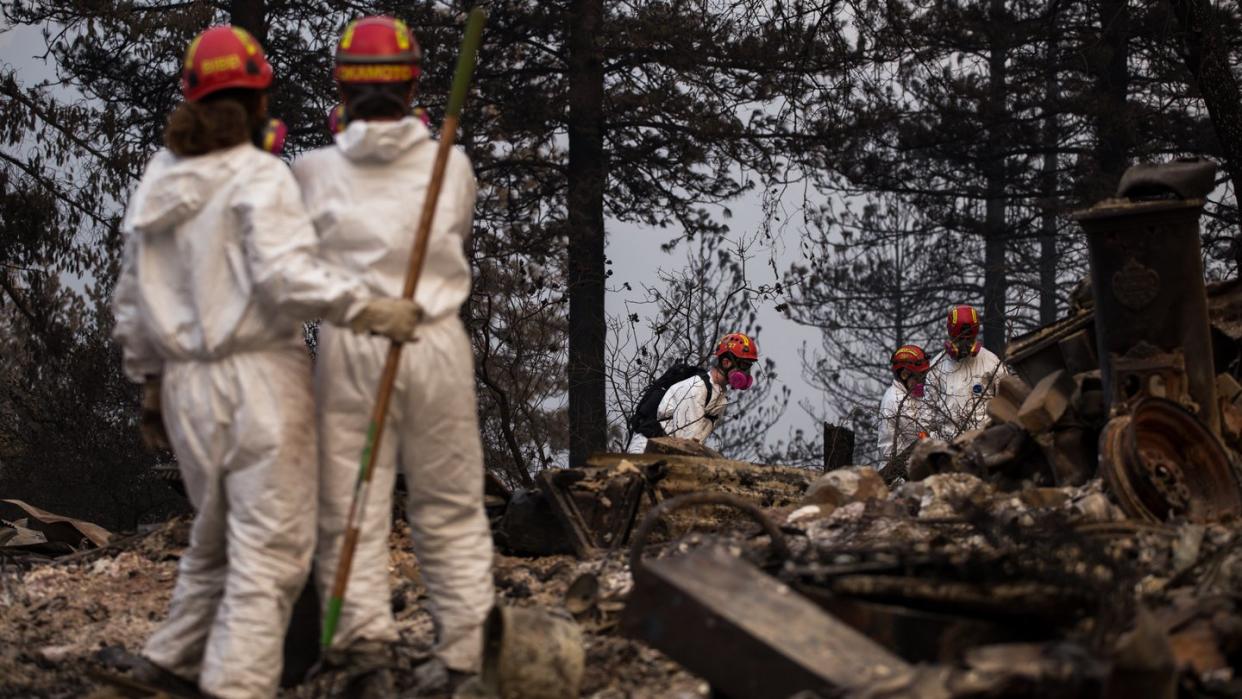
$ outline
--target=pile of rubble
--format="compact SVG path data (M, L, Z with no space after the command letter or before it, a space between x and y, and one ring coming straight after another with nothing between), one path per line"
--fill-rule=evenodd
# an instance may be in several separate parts
M1118 196L1076 216L1087 233L1092 272L1070 317L1012 342L1005 359L1015 373L999 381L985 427L945 441L919 441L905 464L907 481L891 491L878 474L864 467L832 472L819 479L777 532L770 513L750 513L764 523L755 542L728 541L674 552L651 562L633 558L635 584L623 626L733 697L1014 697L1242 696L1242 595L1242 497L1238 469L1242 447L1242 285L1236 282L1204 288L1197 223L1215 168L1199 162L1160 167L1136 167L1123 178ZM730 554L750 550L751 562Z
M489 482L487 502L497 542L496 585L506 606L548 609L577 626L568 636L583 647L556 693L529 692L519 684L526 668L499 669L498 696L801 698L1134 697L1237 697L1242 688L1242 496L1238 471L1242 442L1242 283L1201 288L1197 220L1212 173L1195 163L1166 170L1136 169L1122 182L1122 195L1080 215L1091 249L1092 279L1070 317L1011 343L1006 360L1015 373L1000 381L986 427L947 442L921 441L907 462L909 480L893 486L869 467L847 466L824 472L738 462L677 440L652 440L650 454L596 456L575 468L544 470L531 490L512 492ZM187 527L180 519L155 531L50 560L9 556L0 575L0 696L80 696L90 689L83 670L108 665L121 650L136 651L164 610ZM434 630L401 518L391 536L393 602L402 630L398 679L407 690L412 667L428 657ZM315 602L302 600L311 616L290 632L286 697L331 694L331 676L301 681L314 652ZM831 455L834 467L843 464L848 448Z
M774 554L769 530L753 526L753 536L679 541L665 546L662 557L636 564L636 587L624 612L624 626L731 696L971 697L982 696L1150 697L1197 696L1237 696L1242 687L1232 668L1242 666L1242 533L1233 525L1157 524L1129 520L1096 479L1076 488L1032 488L1009 493L969 473L939 474L889 490L872 469L858 468L826 474L779 528L784 553ZM1127 693L1121 687L1143 686L1143 692Z
M8 561L0 567L0 697L74 698L109 695L90 677L93 670L115 671L128 653L136 653L166 613L180 555L188 543L189 521L181 517L149 532L127 537L117 545L78 552L84 555L47 561ZM600 572L602 583L599 606L607 616L581 620L586 667L580 686L582 694L608 699L639 696L692 697L704 695L706 684L658 652L616 633L616 612L629 583L623 559L604 566L566 556L519 558L497 555L495 573L498 593L505 604L518 607L562 608L569 585L584 572ZM410 547L408 526L398 522L391 536L393 603L401 635L398 658L398 679L404 692L413 682L412 668L430 657L435 627L425 607L426 591ZM304 681L318 637L313 617L310 626L292 629L286 643L290 657L281 697L328 697L339 678L329 674Z

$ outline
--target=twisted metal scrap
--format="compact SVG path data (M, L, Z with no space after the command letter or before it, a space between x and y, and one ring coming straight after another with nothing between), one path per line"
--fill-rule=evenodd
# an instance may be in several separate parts
M648 537L662 517L674 511L694 506L712 505L728 507L742 511L761 526L770 539L770 551L780 558L789 558L790 550L784 536L776 524L758 507L752 503L737 496L723 493L694 493L666 500L655 507L648 513L635 535L631 547L629 561L632 574L637 575L643 568L643 551Z

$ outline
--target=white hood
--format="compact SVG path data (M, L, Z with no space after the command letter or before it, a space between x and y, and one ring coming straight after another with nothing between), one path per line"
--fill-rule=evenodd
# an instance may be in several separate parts
M319 316L336 323L346 321L369 295L362 282L323 265L313 256L318 242L301 203L295 180L284 163L248 143L206 155L180 158L164 150L154 156L128 206L123 227L126 245L122 271L114 295L115 335L124 347L126 372L134 381L159 372L164 360L214 360L234 352L261 350L301 342L301 321Z
M407 152L421 142L430 139L430 132L419 120L412 117L406 117L397 121L379 121L357 120L350 123L346 130L336 135L335 141L339 149L349 160L360 162L372 161L391 162Z
M355 121L335 138L335 145L306 153L293 163L293 171L300 185L303 198L320 239L320 251L325 260L364 281L375 295L396 296L402 293L411 250L430 182L438 145L420 120L411 117L396 121ZM434 217L426 258L415 297L429 321L456 315L470 292L471 270L463 247L471 232L476 186L468 157L458 148L450 152Z
M194 158L179 158L166 151L160 151L150 163L146 176L130 202L127 212L127 228L139 234L154 234L170 231L196 214L225 181L233 176L237 167L234 149Z

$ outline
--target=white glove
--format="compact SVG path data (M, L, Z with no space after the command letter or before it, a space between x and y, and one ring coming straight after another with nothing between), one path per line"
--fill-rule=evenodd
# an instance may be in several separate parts
M362 310L349 321L350 328L356 333L366 332L383 335L397 342L416 342L415 332L423 314L421 307L412 300L400 298L376 298L366 303Z

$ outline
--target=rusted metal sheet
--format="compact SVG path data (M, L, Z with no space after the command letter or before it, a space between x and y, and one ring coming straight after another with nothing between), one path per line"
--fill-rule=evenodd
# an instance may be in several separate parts
M703 547L688 554L644 562L642 555L646 539L661 517L676 510L699 505L722 505L741 510L760 524L770 538L772 551L782 560L790 555L782 533L755 505L727 494L703 493L668 500L653 509L635 535L630 561L635 583L622 616L622 631L660 650L734 699L787 697L802 691L826 693L861 686L911 671L906 663L862 634L828 614L784 584L718 546Z
M541 472L535 477L542 493L546 497L557 520L561 525L573 551L580 558L589 558L597 552L584 520L568 490L571 476L576 475L572 470L558 471L549 469Z
M1132 413L1113 418L1106 426L1100 440L1100 469L1123 511L1129 516L1153 522L1165 522L1171 516L1181 516L1195 522L1204 522L1242 516L1242 497L1229 457L1218 439L1176 403L1162 399L1146 399L1136 404Z
M538 474L537 481L557 520L561 525L575 554L580 558L589 558L604 550L623 544L628 538L638 512L646 482L643 474L634 468L611 474L609 478L593 480L590 488L576 488L575 486L586 481L589 475L578 469L547 469Z
M831 616L781 582L716 546L683 555L649 562L635 578L635 585L622 617L622 631L653 646L735 699L786 697L803 690L825 693L853 687L910 670L906 663L858 631Z
M1219 433L1219 420L1215 394L1215 372L1201 255L1199 225L1204 199L1144 200L1110 199L1074 216L1086 232L1091 266L1091 280L1095 303L1095 333L1106 397L1115 402L1134 381L1134 375L1118 364L1141 344L1155 348L1146 355L1184 353L1184 381L1198 417L1213 433ZM1145 177L1159 179L1159 173L1148 172Z
M25 519L29 528L40 532L49 542L66 544L76 549L85 546L104 546L112 539L112 534L101 526L89 522L51 513L20 500L12 499L0 500L0 519L11 521Z

